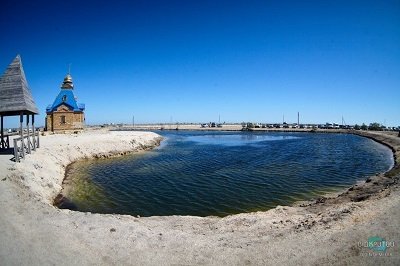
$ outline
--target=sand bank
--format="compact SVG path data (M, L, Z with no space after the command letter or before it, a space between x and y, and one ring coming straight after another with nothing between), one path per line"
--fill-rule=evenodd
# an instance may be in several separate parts
M399 240L400 198L398 164L388 173L371 177L369 181L352 187L338 197L324 198L290 207L278 207L269 211L234 215L222 218L181 216L139 218L125 215L95 214L61 210L50 204L60 190L66 166L73 161L87 157L103 157L151 147L158 144L158 135L151 133L95 131L76 135L57 135L43 137L40 149L18 164L8 162L0 164L2 176L7 176L0 183L0 261L5 265L71 264L90 265L128 264L132 265L211 264L257 265L296 264L352 264L363 265L384 264L400 264ZM387 249L386 256L374 256L374 252L362 245L372 236L382 237L389 241L395 241L394 246ZM390 145L396 154L397 164L400 157L400 138L382 133L368 135Z

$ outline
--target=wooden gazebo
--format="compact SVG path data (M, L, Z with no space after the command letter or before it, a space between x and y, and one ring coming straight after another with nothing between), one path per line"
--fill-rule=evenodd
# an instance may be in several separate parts
M30 90L28 86L22 65L20 56L18 54L0 78L0 108L1 126L0 149L5 150L10 149L10 140L8 134L4 134L4 124L3 118L6 116L20 116L20 120L19 137L14 138L14 153L16 162L26 154L39 147L39 133L35 131L34 119L34 115L39 113ZM26 117L26 130L23 127L24 114ZM29 124L30 116L31 118L31 129Z

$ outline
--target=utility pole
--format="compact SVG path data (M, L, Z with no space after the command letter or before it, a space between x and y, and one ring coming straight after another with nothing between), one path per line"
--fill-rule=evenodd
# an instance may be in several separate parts
M133 114L132 123L133 129L135 126L135 118Z
M342 127L346 125L346 122L342 114Z
M299 111L298 114L298 124L297 122L298 128L300 126L299 123Z

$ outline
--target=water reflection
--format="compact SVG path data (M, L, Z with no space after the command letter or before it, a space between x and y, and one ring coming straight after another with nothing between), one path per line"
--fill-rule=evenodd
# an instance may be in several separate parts
M274 136L262 134L229 134L231 135L225 134L211 134L209 135L200 135L188 136L185 140L193 142L197 144L210 145L216 145L237 146L241 146L246 145L253 144L264 141L274 141L294 139L298 139L300 137L290 136Z

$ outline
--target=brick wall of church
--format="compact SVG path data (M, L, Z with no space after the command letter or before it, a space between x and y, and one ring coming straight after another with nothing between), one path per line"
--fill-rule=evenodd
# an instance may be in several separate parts
M46 122L47 130L52 131L75 130L83 129L84 127L84 113L82 112L78 112L59 110L61 111L56 111L51 114L48 114L46 118Z

